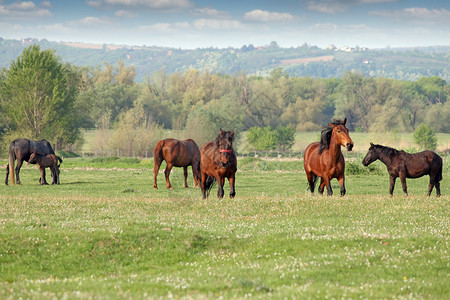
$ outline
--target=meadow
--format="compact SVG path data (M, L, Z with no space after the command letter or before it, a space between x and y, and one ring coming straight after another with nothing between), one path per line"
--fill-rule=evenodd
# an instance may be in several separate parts
M173 190L165 190L163 173L158 175L159 191L152 188L152 161L148 159L124 158L83 158L65 159L61 169L61 186L39 186L39 171L33 166L25 165L21 172L22 186L0 186L0 299L36 298L41 299L111 299L122 298L143 299L166 298L202 299L233 298L316 299L337 298L410 298L443 299L450 297L449 270L449 216L450 172L448 155L444 160L444 178L441 183L442 197L426 197L428 177L407 181L409 196L405 198L398 181L393 197L388 196L389 180L383 165L376 163L370 170L361 166L359 157L348 163L346 179L347 195L340 198L338 181L332 180L335 196L329 197L309 194L301 160L269 160L250 158L239 159L236 187L237 195L233 200L228 197L228 185L223 199L216 199L217 185L207 200L202 199L200 190L193 187L190 169L187 190L182 187L182 169L175 169L171 176Z

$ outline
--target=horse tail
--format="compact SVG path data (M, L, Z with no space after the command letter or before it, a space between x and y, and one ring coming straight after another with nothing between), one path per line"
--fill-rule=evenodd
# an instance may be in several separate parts
M443 162L441 156L440 158L439 156L440 160L439 170L436 178L437 182L441 181L443 178L442 174L443 170Z
M216 179L215 178L211 176L207 176L206 179L205 183L204 188L206 192L206 193L208 197L213 186L216 181Z
M9 144L9 165L10 177L12 185L15 185L15 158L16 160L15 153L14 149L15 147L15 141L14 141Z
M162 152L165 142L166 141L162 140L158 142L154 150L154 151L153 155L155 162L157 158L159 159L163 157L163 152Z
M63 161L63 159L59 156L56 155L57 158L60 163L64 162Z

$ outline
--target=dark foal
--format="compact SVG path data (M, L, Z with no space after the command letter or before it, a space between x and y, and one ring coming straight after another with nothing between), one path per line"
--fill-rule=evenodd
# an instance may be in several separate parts
M392 197L395 183L397 177L400 177L404 193L407 196L406 178L418 178L426 175L430 175L430 180L428 192L429 197L434 186L438 197L441 195L440 190L440 182L442 179L442 172L443 162L441 157L432 151L425 151L413 154L380 145L375 145L370 142L370 147L368 152L362 162L363 166L367 166L378 159L386 165L390 178L390 194Z
M40 171L41 175L40 182L41 185L46 185L48 184L45 179L45 168L50 168L52 175L52 184L60 184L59 175L60 174L59 167L59 162L62 162L62 158L54 154L50 154L45 156L33 152L30 156L29 163L38 164Z

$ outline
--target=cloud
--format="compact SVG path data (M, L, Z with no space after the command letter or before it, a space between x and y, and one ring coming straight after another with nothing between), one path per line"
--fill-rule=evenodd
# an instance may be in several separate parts
M379 3L396 2L400 0L321 0L319 1L310 1L306 2L306 6L308 10L319 12L319 13L332 14L342 13L348 10L353 5L375 4Z
M0 17L7 19L31 19L51 17L52 13L47 9L49 2L45 1L39 6L35 5L33 1L27 1L23 2L19 1L8 5L0 5Z
M153 25L145 26L141 26L138 28L142 31L146 32L150 31L160 33L173 33L178 32L181 30L191 29L191 25L187 22L177 22L175 23L158 23Z
M443 23L450 23L450 11L444 8L440 9L433 9L414 7L412 8L406 8L402 10L391 11L383 10L373 11L369 12L369 15L376 16L393 19L397 21L408 21L416 23Z
M56 24L48 25L41 25L36 27L37 29L47 31L54 33L72 33L74 30L71 28L64 25L60 23Z
M105 17L100 17L102 18L89 16L82 19L75 21L69 22L70 25L74 26L78 25L87 26L109 26L113 24L113 22L107 18Z
M188 0L88 0L87 4L93 7L100 8L120 7L137 8L148 8L152 9L173 10L186 9L190 8L194 6L192 2Z
M244 27L242 23L236 20L230 19L231 20L213 19L198 19L193 22L193 27L199 30L207 29L218 30L232 30L243 29Z
M250 12L245 13L244 18L244 20L248 21L257 22L279 22L290 21L294 20L294 16L288 13L282 13L265 11L257 9Z
M132 18L136 17L138 15L134 13L126 10L119 10L117 11L116 11L114 15L117 17Z
M227 19L231 18L231 15L227 12L223 11L219 11L213 8L197 8L192 11L193 15L202 17L203 18L210 18L223 19Z

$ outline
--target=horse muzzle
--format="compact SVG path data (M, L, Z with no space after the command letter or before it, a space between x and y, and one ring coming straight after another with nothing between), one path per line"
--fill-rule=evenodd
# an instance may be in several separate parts
M346 146L347 151L352 151L354 144L350 143L347 143Z

